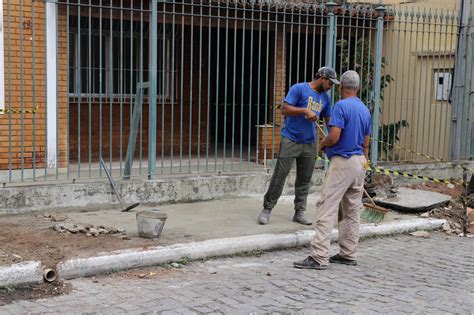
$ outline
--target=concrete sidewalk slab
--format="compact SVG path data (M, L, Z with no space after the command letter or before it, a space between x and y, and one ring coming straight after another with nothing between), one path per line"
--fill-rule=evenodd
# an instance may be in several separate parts
M439 193L429 191L410 189L411 188L400 187L395 198L375 198L376 203L383 207L399 211L414 213L424 212L437 207L447 205L451 199L451 196Z
M262 206L262 196L259 194L240 197L207 201L195 203L169 204L155 207L168 214L168 218L160 237L152 247L135 247L124 250L104 250L100 252L89 253L78 251L71 257L66 257L56 267L59 277L68 279L105 273L121 269L134 268L175 261L185 257L197 259L221 255L230 255L245 251L274 249L308 245L314 233L313 226L304 226L291 221L293 214L293 196L282 196L272 213L269 225L259 225L256 221ZM81 212L75 211L66 212L69 222L111 226L126 229L128 236L138 239L136 214L140 209L129 212L121 212L119 208L106 210ZM427 219L414 219L414 215L400 214L391 211L382 224L361 224L361 236L380 235L380 236L408 232L420 229L437 229L446 221ZM0 287L8 284L13 285L41 281L41 262L31 262L27 267L18 264L1 268ZM314 221L315 217L315 205L319 197L316 193L308 196L307 217ZM332 241L337 240L337 231L333 230ZM100 238L90 238L90 242L100 242Z
M313 226L305 226L291 221L294 213L293 206L293 196L281 196L278 203L273 211L268 225L257 225L257 218L262 208L262 195L251 195L249 196L214 200L195 203L189 203L162 205L152 209L158 209L168 215L164 228L158 241L159 245L168 245L213 239L263 234L291 233L303 229L313 230ZM71 212L67 214L74 223L85 223L107 225L125 229L128 236L138 237L136 218L136 214L147 207L141 207L131 212L123 212L113 209L88 212ZM311 194L308 198L306 215L310 220L315 221L315 204L319 198L319 194ZM390 212L385 221L389 221L413 218L409 215Z

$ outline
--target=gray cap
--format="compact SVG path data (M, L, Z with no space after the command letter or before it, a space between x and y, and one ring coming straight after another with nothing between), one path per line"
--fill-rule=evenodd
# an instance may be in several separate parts
M347 70L349 71L344 72L341 77L341 83L343 87L357 90L359 88L360 82L360 78L357 72L352 70Z
M318 71L316 75L316 77L323 77L328 78L332 82L337 85L341 83L337 80L337 76L335 71L332 67L326 66L325 67L321 67Z

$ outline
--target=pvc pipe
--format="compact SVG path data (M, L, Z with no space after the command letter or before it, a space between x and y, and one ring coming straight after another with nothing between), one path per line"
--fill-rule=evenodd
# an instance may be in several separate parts
M43 277L45 281L50 283L56 280L57 278L57 274L55 270L54 269L46 268L43 272Z

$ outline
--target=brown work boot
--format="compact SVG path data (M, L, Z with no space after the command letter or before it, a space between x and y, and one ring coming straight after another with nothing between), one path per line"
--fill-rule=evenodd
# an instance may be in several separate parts
M304 211L298 210L300 211L296 211L293 218L293 222L299 223L303 225L310 225L313 223L306 219L304 215Z

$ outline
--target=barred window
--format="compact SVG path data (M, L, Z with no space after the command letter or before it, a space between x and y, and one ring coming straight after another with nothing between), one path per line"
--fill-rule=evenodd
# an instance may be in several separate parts
M112 26L109 19L92 18L89 26L89 17L83 17L79 19L75 16L70 16L69 28L69 94L76 96L81 94L115 96L135 94L138 82L148 82L149 46L149 40L148 23L112 20ZM169 97L171 86L171 73L177 70L171 68L171 40L169 32L160 31L157 41L157 92L159 97Z

